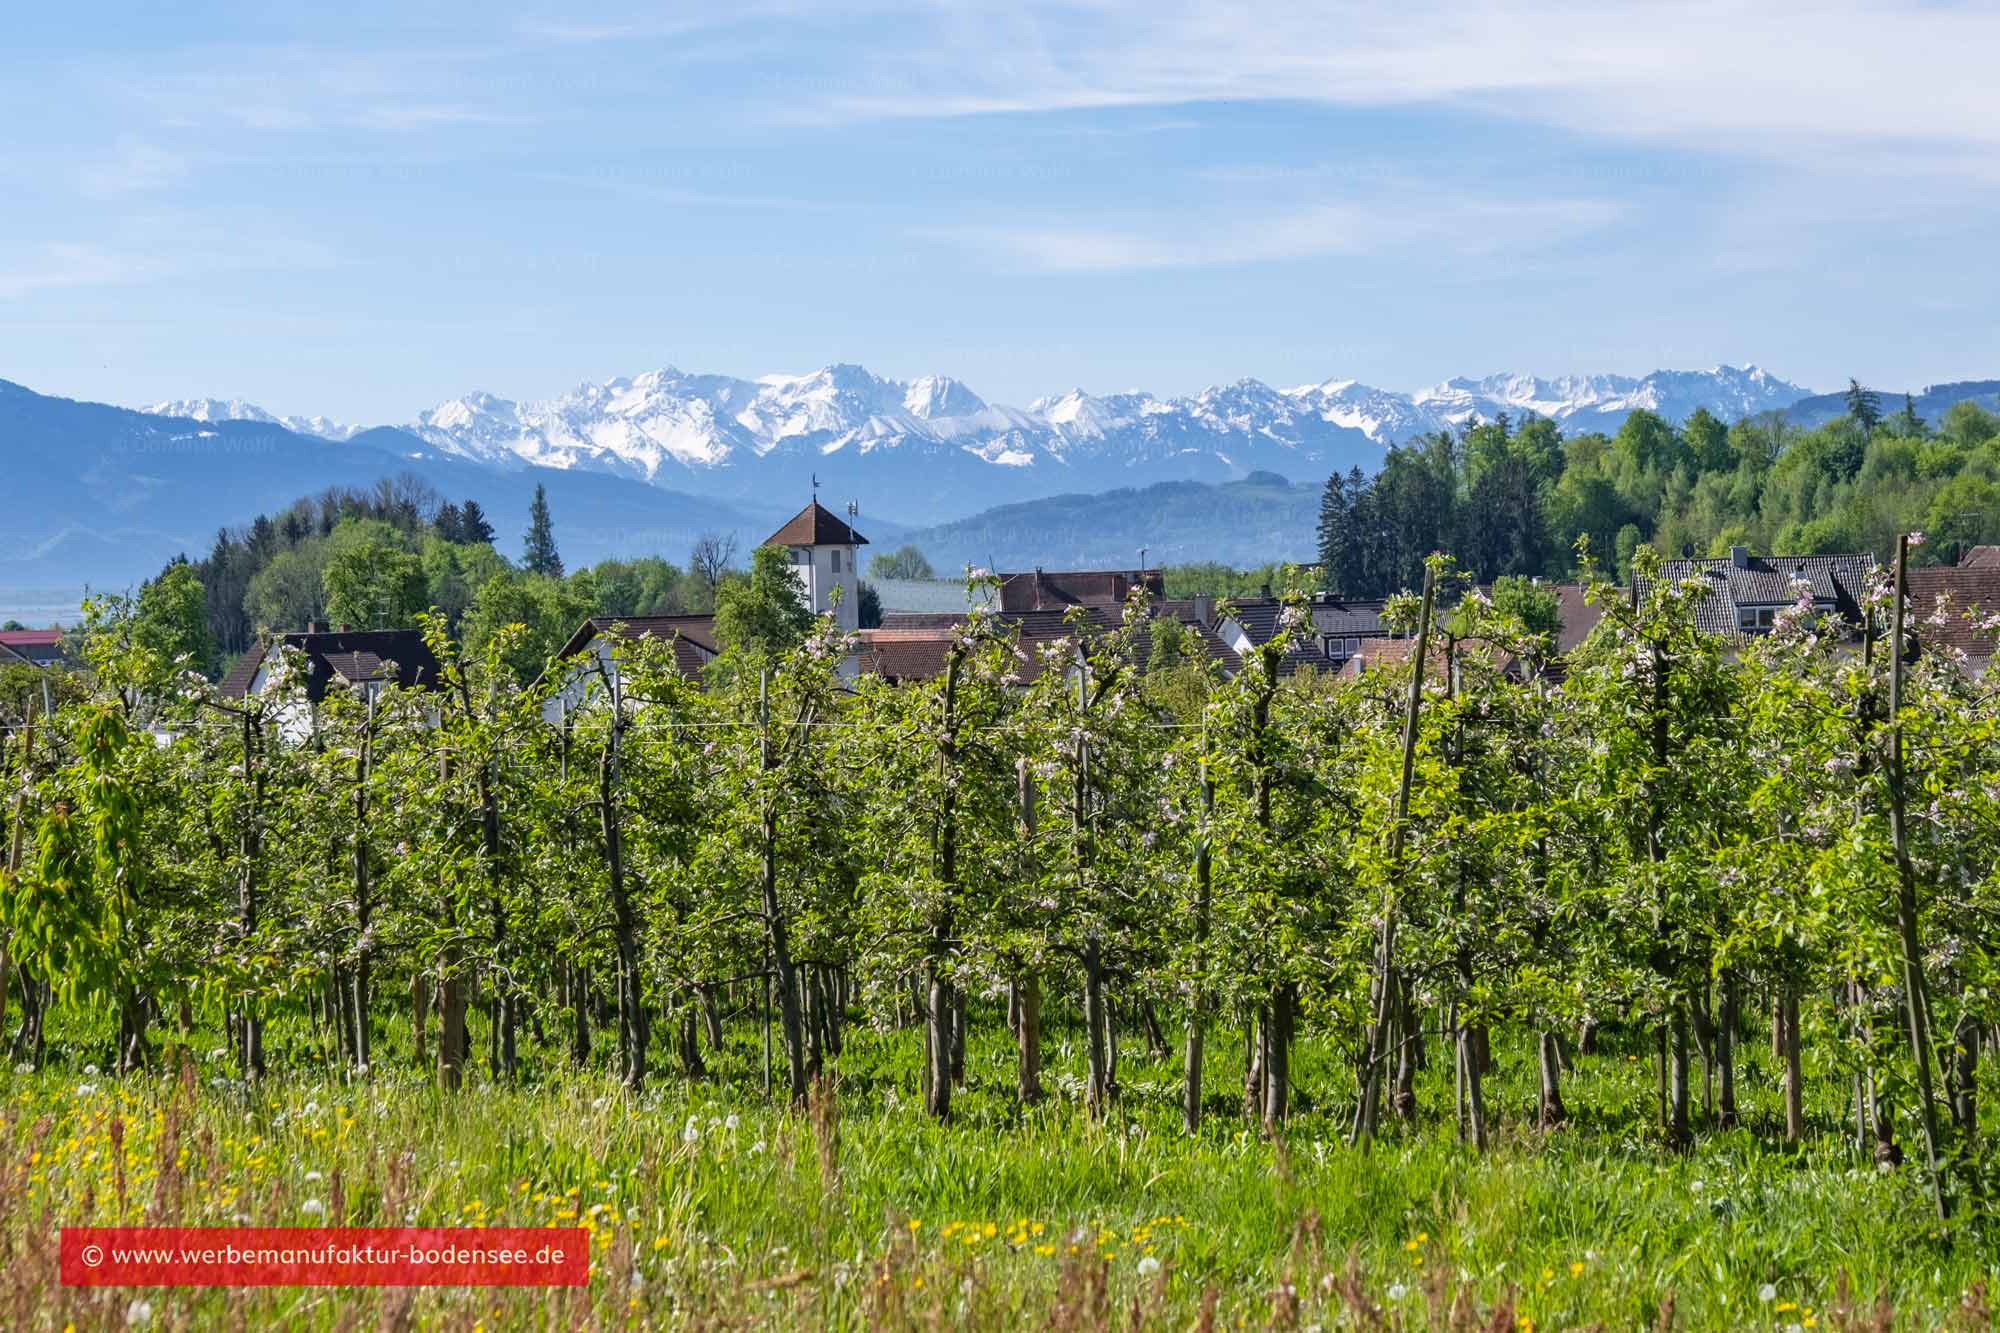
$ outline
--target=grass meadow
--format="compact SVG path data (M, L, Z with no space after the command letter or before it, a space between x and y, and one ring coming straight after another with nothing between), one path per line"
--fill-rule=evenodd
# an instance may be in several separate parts
M661 1070L640 1096L531 1044L526 1065L541 1076L513 1089L478 1080L449 1095L390 1053L364 1082L326 1075L309 1030L272 1029L273 1076L246 1088L201 1033L163 1051L156 1074L119 1080L98 1073L92 1040L54 1041L43 1069L0 1074L0 1325L8 1329L389 1329L864 1328L1863 1329L1991 1326L1987 1290L2000 1274L2000 1244L1977 1201L1940 1228L1913 1172L1879 1173L1849 1146L1839 1071L1818 1070L1808 1141L1782 1146L1778 1070L1755 1040L1744 1042L1742 1129L1701 1133L1691 1153L1668 1155L1652 1140L1653 1069L1644 1037L1613 1035L1568 1078L1569 1127L1536 1131L1532 1054L1502 1048L1487 1092L1499 1131L1483 1158L1456 1142L1444 1062L1434 1060L1419 1091L1425 1116L1361 1151L1343 1141L1351 1070L1301 1042L1297 1114L1271 1137L1242 1118L1240 1044L1223 1024L1212 1032L1209 1117L1198 1137L1180 1128L1178 1064L1125 1037L1118 1113L1094 1124L1080 1110L1078 1037L1051 1014L1049 1103L1024 1113L1015 1103L1003 1015L975 1013L965 1087L947 1127L927 1122L917 1098L918 1033L850 1027L837 1075L799 1112L772 1106L761 1093L759 1030L739 1023L700 1084ZM60 1285L55 1235L63 1224L584 1225L593 1234L588 1289L86 1289Z

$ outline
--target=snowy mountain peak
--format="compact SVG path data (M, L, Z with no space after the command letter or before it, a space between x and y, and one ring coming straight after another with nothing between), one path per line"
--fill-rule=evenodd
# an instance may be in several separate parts
M150 414L206 422L245 421L278 425L288 430L340 442L350 439L360 428L319 416L277 416L256 405L239 398L228 399L201 398L166 401L140 409Z
M848 362L753 379L685 371L672 366L583 385L546 401L513 400L480 391L452 398L421 414L407 429L446 453L505 469L529 465L604 471L711 494L759 499L774 486L861 468L841 484L913 515L1001 489L1010 499L1184 477L1230 478L1261 468L1297 478L1377 464L1387 445L1477 420L1541 415L1571 431L1614 430L1636 409L1682 421L1700 406L1729 421L1794 404L1808 392L1753 365L1628 376L1604 374L1543 377L1517 372L1450 378L1412 395L1340 377L1281 390L1251 376L1180 398L1135 391L1098 395L1079 388L1017 408L987 402L959 380L938 374L901 382ZM242 401L195 400L158 405L153 411L205 420L272 420L270 414ZM288 428L344 440L353 428L282 420Z
M903 397L904 408L913 415L923 419L969 416L985 410L987 404L960 381L948 376L923 376L910 384Z

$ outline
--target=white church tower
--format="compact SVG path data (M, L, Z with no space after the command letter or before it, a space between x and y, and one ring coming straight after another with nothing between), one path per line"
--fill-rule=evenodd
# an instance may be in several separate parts
M858 546L867 544L867 539L852 529L842 518L813 501L772 535L763 545L785 548L794 575L799 581L807 604L816 616L834 610L836 624L847 631L859 628L859 593ZM839 588L837 608L833 593Z

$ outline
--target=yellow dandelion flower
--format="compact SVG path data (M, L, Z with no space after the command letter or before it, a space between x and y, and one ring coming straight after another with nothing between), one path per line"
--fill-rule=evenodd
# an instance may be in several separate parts
M653 1244L653 1249L656 1251L666 1248L670 1243L670 1239L663 1235L656 1238Z
M1569 1266L1569 1273L1572 1278L1579 1277L1584 1270L1585 1264L1581 1261L1572 1261Z
M908 1228L913 1234L922 1228L923 1224L921 1219L911 1218L908 1223Z

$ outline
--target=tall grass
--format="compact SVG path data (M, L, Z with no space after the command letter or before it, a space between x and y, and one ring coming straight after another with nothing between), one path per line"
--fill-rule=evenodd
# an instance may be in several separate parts
M1573 1126L1547 1135L1533 1130L1532 1055L1504 1049L1489 1090L1499 1130L1483 1158L1455 1141L1444 1071L1430 1070L1420 1092L1429 1116L1361 1152L1341 1134L1351 1074L1304 1043L1299 1113L1274 1137L1241 1119L1230 1041L1218 1039L1210 1117L1198 1137L1180 1131L1174 1065L1126 1050L1116 1114L1092 1123L1069 1094L1026 1112L1014 1104L1002 1024L979 1026L952 1124L931 1124L919 1111L915 1033L853 1029L837 1075L798 1113L764 1103L756 1074L756 1032L734 1029L710 1080L692 1086L664 1071L635 1099L597 1070L564 1071L557 1052L530 1048L534 1082L442 1093L390 1053L366 1082L341 1081L303 1062L305 1034L274 1033L277 1074L247 1088L195 1047L167 1051L160 1074L117 1082L88 1071L82 1047L62 1049L43 1071L7 1074L0 1126L0 1320L5 1327L326 1328L923 1327L1872 1328L1893 1309L1897 1327L1990 1327L1984 1287L2000 1276L2000 1245L1979 1206L1946 1231L1929 1219L1920 1182L1874 1169L1845 1144L1834 1078L1805 1145L1779 1146L1776 1071L1753 1057L1740 1078L1746 1128L1703 1134L1690 1154L1666 1154L1648 1138L1651 1064L1616 1047L1580 1060L1567 1089ZM585 1225L593 1233L588 1290L63 1289L55 1268L57 1227L121 1222L197 1225ZM1050 1087L1076 1088L1082 1057L1060 1025L1051 1039Z

